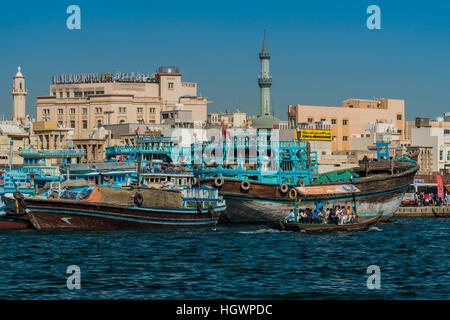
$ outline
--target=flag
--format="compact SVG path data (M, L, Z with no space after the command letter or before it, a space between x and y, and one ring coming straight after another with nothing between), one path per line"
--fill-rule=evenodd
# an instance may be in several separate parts
M136 135L139 136L139 125L136 130Z
M438 198L444 199L443 181L442 176L438 175L436 175L437 184L437 188L438 194L437 193Z
M354 182L354 173L352 170L350 177L350 180L353 184Z

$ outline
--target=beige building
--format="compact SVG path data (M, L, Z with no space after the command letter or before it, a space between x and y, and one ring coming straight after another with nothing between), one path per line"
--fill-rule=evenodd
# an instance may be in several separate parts
M366 133L364 128L367 123L376 121L392 123L397 128L397 132L400 140L404 139L404 129L405 125L404 114L404 100L390 99L378 99L374 100L354 99L344 100L342 107L328 106L289 105L288 110L288 120L291 128L295 127L300 123L310 123L318 121L330 123L333 134L332 151L343 150L350 150L350 138L359 136Z
M420 174L442 173L446 173L450 172L450 118L446 117L440 117L435 121L431 121L427 118L416 118L414 127L411 127L411 145L410 149L418 148L420 150L419 157L419 164L422 166Z
M74 138L88 138L83 134L94 128L100 127L106 124L137 123L160 124L160 112L173 110L175 104L183 104L185 110L191 110L194 121L206 122L207 116L207 105L210 101L197 95L197 83L182 82L182 76L177 67L161 67L155 75L149 76L137 75L109 74L101 75L97 74L60 76L54 77L50 89L50 95L37 97L37 121L56 121L60 126L74 129Z
M41 121L33 123L33 132L37 140L37 149L54 150L59 150L64 149L68 147L68 140L67 140L71 130L67 128L62 128L58 126L57 122L53 121Z
M208 114L208 123L214 125L221 125L223 121L223 123L225 127L246 127L247 123L247 117L246 113L245 113L238 111L237 112L233 112L229 113L230 112L220 113L214 113Z

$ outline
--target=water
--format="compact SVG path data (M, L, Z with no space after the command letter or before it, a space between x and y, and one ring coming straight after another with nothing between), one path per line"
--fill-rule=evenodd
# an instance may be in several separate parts
M219 226L215 229L162 232L139 231L101 232L46 232L33 230L0 232L0 299L259 299L450 299L449 246L450 219L399 219L364 232L315 234L282 232L263 227L229 227ZM66 267L77 264L81 269L81 290L68 290L66 284ZM367 289L367 268L371 265L378 265L381 270L381 290L371 290Z

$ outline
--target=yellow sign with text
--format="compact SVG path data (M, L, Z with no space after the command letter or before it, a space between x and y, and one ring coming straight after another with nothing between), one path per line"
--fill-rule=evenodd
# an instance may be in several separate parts
M328 141L332 141L332 131L330 130L307 129L299 129L298 132L298 139L301 140L309 140Z

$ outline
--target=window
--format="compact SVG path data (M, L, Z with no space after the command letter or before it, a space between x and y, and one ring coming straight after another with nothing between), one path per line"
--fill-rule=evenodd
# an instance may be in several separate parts
M63 96L63 92L60 92L59 97L62 98Z
M63 121L58 121L58 125L59 127L63 127Z
M82 125L83 129L87 129L87 120L83 120Z
M71 128L75 128L75 121L73 120L70 121L70 126Z
M343 120L343 125L348 125L348 120L346 119Z
M402 114L397 114L397 120L402 120Z
M326 118L321 118L320 120L321 122L325 122L326 120Z
M154 108L150 108L150 113L153 114L154 114L156 109Z
M82 108L82 112L83 114L87 114L87 108Z
M450 150L448 151L447 152L447 160L450 160Z
M355 107L352 105L347 106L350 108L351 108Z
M66 97L69 98L70 98L70 92L66 92Z
M169 82L168 85L168 89L173 89L174 87L174 83L173 82Z
M342 139L344 141L348 141L348 136L343 136Z
M94 91L88 91L84 92L84 97L87 97L94 94Z
M313 122L313 118L308 118L307 121L308 123L312 123Z
M98 120L97 121L97 126L99 129L102 125L102 120L100 119Z
M443 159L443 150L440 150L439 154L439 158L441 162Z
M96 113L102 113L102 109L103 108L100 107L96 108Z
M155 120L149 120L149 123L154 124L155 124Z
M58 114L63 114L63 109L59 108L61 109L58 109Z
M71 108L70 110L70 114L75 114L76 110L75 112L75 108Z
M104 91L96 91L95 94L104 94Z
M399 132L397 133L401 135L402 134L402 130L399 129L397 132Z
M137 109L137 113L143 113L143 108L139 107Z
M125 123L125 121L126 120L122 119L121 118L120 123Z
M82 92L80 91L76 92L74 92L75 99L76 98L82 98Z
M57 97L56 96L56 92L53 92L53 96Z
M119 113L125 113L126 111L126 107L119 107Z
M331 122L332 125L334 125L338 122L337 121L336 119L332 119Z
M444 134L448 135L449 133L450 135L450 130L446 129L444 130Z

